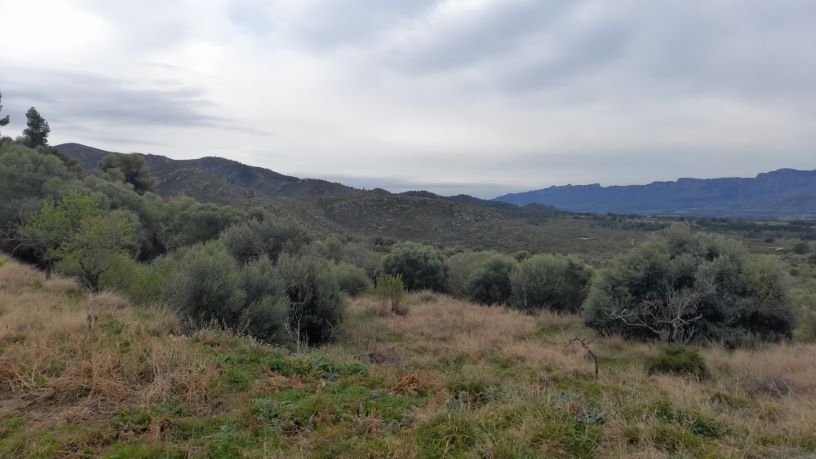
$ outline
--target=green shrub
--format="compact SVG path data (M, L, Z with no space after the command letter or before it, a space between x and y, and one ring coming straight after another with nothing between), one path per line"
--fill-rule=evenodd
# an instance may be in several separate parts
M22 213L39 207L39 199L54 197L59 195L74 182L77 178L58 157L31 149L14 142L0 142L0 201L0 227L7 228L16 223Z
M89 215L82 218L79 222L79 226L62 245L59 249L62 260L63 271L68 274L77 276L81 284L93 292L99 291L100 287L101 276L108 270L123 256L129 256L136 250L136 242L134 237L138 222L135 215L128 211L117 210L99 215Z
M344 248L344 260L347 262L364 270L369 278L374 278L382 263L382 254L373 250L367 246L361 243L347 243Z
M362 269L347 262L343 262L333 266L334 275L337 279L340 289L351 297L356 297L372 288L372 282Z
M100 276L100 285L102 289L115 291L126 295L134 304L147 305L158 303L161 298L164 272L159 264L142 264L127 256L120 255L115 258L109 268Z
M498 253L492 252L477 252L467 251L452 255L446 261L447 268L446 289L450 294L458 298L467 298L469 295L468 283L476 271L483 266L486 261Z
M507 302L510 297L512 292L511 277L515 270L517 264L514 259L506 256L494 255L487 259L471 276L467 283L468 295L471 300L478 303L487 304L503 304Z
M228 254L221 244L207 243L194 246L184 251L168 264L168 271L162 295L166 302L179 308L181 316L198 325L203 325L213 321L231 327L238 327L246 301L246 293L241 287L242 278L240 269L235 259Z
M797 242L791 249L791 253L792 252L799 255L804 255L810 252L810 246L807 242L803 241L799 241L801 242Z
M586 297L592 274L589 268L577 258L570 256L544 254L533 256L521 262L511 277L512 295L511 303L514 307L527 311L531 311L545 308L560 312L577 312Z
M383 259L382 266L382 273L390 275L401 275L406 287L410 290L419 290L428 289L441 292L444 288L447 271L447 267L441 254L438 250L430 246L411 242L403 242L395 245L390 254Z
M286 333L285 326L288 315L288 303L283 295L268 295L262 297L254 302L244 309L241 315L241 326L248 334L258 339L271 343L282 344L287 342L288 337Z
M795 337L797 341L804 342L816 342L816 293L797 292L795 299L795 304L799 305L798 314L797 327L795 331Z
M730 346L751 345L759 340L774 341L791 337L794 324L794 317L784 273L775 261L768 257L750 255L739 243L724 238L705 235L693 235L686 231L675 231L662 240L647 243L616 259L593 280L589 295L584 306L588 325L605 333L616 333L625 337L643 339L660 339L671 342L684 342L700 340L715 340Z
M707 376L708 372L703 358L697 351L682 347L676 347L664 347L659 350L657 355L650 357L646 360L646 369L649 374L660 373L679 375L690 375L702 379Z
M286 295L288 306L287 327L293 341L299 346L306 344L321 344L329 340L345 309L345 303L338 282L327 261L314 256L297 257L287 254L282 254L275 267L276 276Z
M401 276L386 275L382 275L377 278L373 293L383 305L387 305L393 313L403 315L408 312L403 306L403 301L405 293L405 288Z
M313 246L319 256L320 256L339 264L346 256L344 244L337 236L331 235L321 240L314 242Z
M250 220L234 225L223 232L221 238L229 253L241 263L246 263L252 260L265 256L274 261L283 253L298 254L311 242L312 236L306 228L298 222L292 219L277 219L267 214L262 220Z
M138 154L125 154L113 153L106 156L99 162L98 169L106 174L104 175L114 181L122 181L131 185L137 193L142 194L148 191L154 191L157 181L151 174L143 156Z

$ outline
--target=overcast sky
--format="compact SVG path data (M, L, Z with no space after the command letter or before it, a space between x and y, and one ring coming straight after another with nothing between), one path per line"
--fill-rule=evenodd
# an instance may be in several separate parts
M630 184L686 177L746 176L783 167L816 169L816 0L657 1L433 0L0 0L0 93L13 122L0 133L19 136L27 107L35 105L52 125L51 143L78 142L113 151L155 153L177 158L222 156L292 175L332 179L363 188L427 189L445 194L464 192L484 197L566 183Z

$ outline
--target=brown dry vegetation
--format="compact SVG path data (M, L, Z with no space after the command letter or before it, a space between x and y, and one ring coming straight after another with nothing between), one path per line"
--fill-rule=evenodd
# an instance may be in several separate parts
M401 317L382 310L377 300L364 298L353 301L335 344L299 356L221 331L205 330L190 336L177 336L179 325L172 311L137 309L115 294L85 295L73 281L57 278L46 282L39 272L12 262L0 269L0 456L75 457L99 456L124 457L538 457L794 457L816 452L816 345L778 344L755 350L728 351L717 347L701 348L711 375L703 380L645 373L643 359L655 353L654 345L593 336L578 317L544 312L532 316L501 307L478 306L426 291L406 297L407 314ZM600 380L595 382L593 366L582 347L569 341L577 335L589 339L600 360Z
M178 325L175 314L166 310L135 310L121 297L108 292L86 296L72 280L57 278L47 281L33 269L10 262L0 271L0 418L7 418L24 413L37 429L51 429L63 424L93 420L125 410L178 397L195 406L203 407L208 400L214 370L198 348L189 345L188 340L174 335Z

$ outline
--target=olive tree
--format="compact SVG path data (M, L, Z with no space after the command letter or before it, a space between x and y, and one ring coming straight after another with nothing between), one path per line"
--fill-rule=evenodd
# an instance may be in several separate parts
M439 250L427 245L411 242L403 242L395 245L390 254L383 258L381 271L384 275L401 275L407 289L412 290L430 289L437 291L444 290L447 271L447 267Z
M542 309L549 309L559 312L565 312L574 313L579 311L587 293L590 280L592 275L591 271L582 261L575 257L551 254L539 254L526 259L521 262L511 278L512 290L511 304L515 307L527 311L532 311Z
M737 242L709 235L694 235L686 231L675 231L663 239L647 243L617 258L594 279L585 306L587 324L604 333L616 333L625 337L643 339L659 339L670 342L717 341L730 346L747 345L759 340L777 341L792 336L794 317L784 273L773 259L750 254Z

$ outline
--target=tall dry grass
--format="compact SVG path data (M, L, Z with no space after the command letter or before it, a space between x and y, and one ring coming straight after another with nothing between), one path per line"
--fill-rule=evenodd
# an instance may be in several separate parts
M161 309L139 310L129 307L127 300L110 292L89 295L82 292L72 280L57 278L46 281L37 270L9 261L0 271L0 389L0 399L17 400L18 404L4 403L6 410L24 408L35 413L38 406L43 409L43 415L58 420L61 412L65 416L75 414L77 406L95 406L97 410L120 409L126 404L140 405L180 398L191 404L203 403L209 398L211 382L218 372L196 347L190 346L187 339L174 334L179 325L174 312Z

